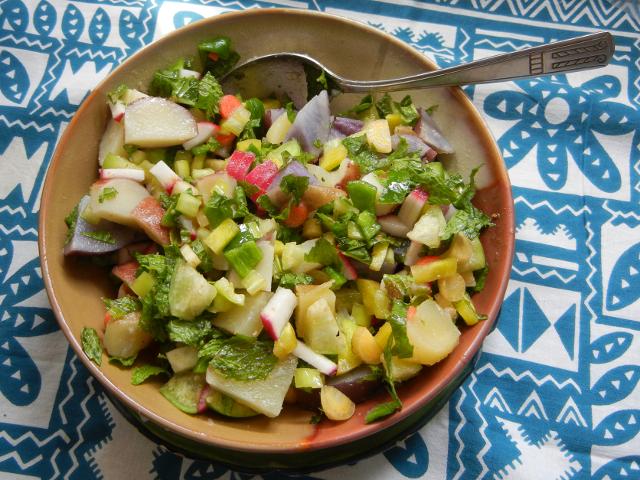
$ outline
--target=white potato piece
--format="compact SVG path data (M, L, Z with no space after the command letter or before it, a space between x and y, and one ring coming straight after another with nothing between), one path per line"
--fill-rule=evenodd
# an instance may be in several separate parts
M255 380L250 382L231 379L224 376L211 367L207 368L206 380L209 385L229 396L238 402L268 417L274 418L278 416L282 409L284 398L291 384L297 364L297 358L291 355L276 364L270 374L263 380Z
M418 306L416 312L412 317L407 319L407 335L414 349L411 361L427 365L433 365L448 356L458 344L460 332L449 316L434 300L428 299Z
M163 147L181 144L196 136L198 132L195 119L187 109L167 99L155 97L144 97L126 106L124 121L124 135L125 143L145 147Z
M142 329L139 324L140 316L140 312L134 312L116 320L112 320L107 324L103 340L104 347L109 355L122 358L128 358L132 357L151 343L152 339L151 335Z
M263 328L263 324L260 317L260 313L274 293L270 292L261 292L254 296L247 295L243 306L235 306L228 311L218 314L213 323L217 328L220 328L234 335L241 335L253 337L257 337L261 332Z
M150 196L147 190L137 182L129 179L117 178L106 180L100 180L94 183L90 188L90 202L89 207L94 215L98 218L108 220L120 224L137 228L137 223L132 213L140 202Z
M99 165L102 166L107 155L111 153L120 156L128 156L124 148L124 128L121 122L110 119L107 124L99 145L99 153L98 155Z

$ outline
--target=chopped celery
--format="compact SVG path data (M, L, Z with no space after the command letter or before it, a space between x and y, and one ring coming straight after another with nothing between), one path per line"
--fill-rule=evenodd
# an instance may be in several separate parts
M235 248L225 250L224 256L232 267L242 278L246 277L259 262L262 258L262 251L257 246L254 240L246 242Z
M201 205L201 199L191 194L187 191L183 191L179 196L176 205L176 210L181 213L190 218L195 218Z
M102 167L106 169L124 169L128 168L135 169L141 169L141 167L123 157L110 153L105 157Z
M215 173L215 170L210 168L203 168L195 169L195 167L192 171L192 176L194 180L198 180Z
M147 272L143 272L131 283L130 288L141 298L145 297L153 288L155 283L154 276Z
M362 240L365 238L364 237L361 231L358 227L356 223L350 220L347 224L347 235L350 239L357 240Z
M255 270L251 270L242 280L242 286L246 289L248 294L253 296L259 292L264 290L267 285L267 281L264 276Z
M341 333L345 339L345 347L343 351L339 353L338 357L337 366L338 367L337 374L340 375L352 370L362 364L362 360L354 353L351 346L353 335L358 325L352 316L346 315L346 311L341 311L337 316L338 325Z
M174 163L174 169L178 176L179 176L184 179L190 176L190 163L189 161L185 159L180 159L182 160L176 160Z
M217 299L220 295L233 304L238 305L244 305L245 301L245 295L234 292L234 288L227 278L223 277L216 281L214 285L216 289L218 294L216 297ZM215 307L215 301L214 304Z
M191 169L194 170L200 169L204 168L206 155L203 154L199 155L194 155L191 163Z
M345 284L347 280L345 276L341 273L337 271L333 268L328 266L323 269L324 274L325 272L331 281L333 279L333 284L331 288L333 290L338 290Z
M283 164L283 155L286 151L291 157L296 157L302 153L302 149L296 139L292 139L275 149L271 151L267 154L266 159L273 161L280 168Z
M364 181L359 180L357 181L352 181L347 184L347 191L349 196L355 207L362 211L375 212L375 204L377 195L377 191L376 187Z
M216 254L221 254L224 249L240 231L240 229L236 223L231 219L227 218L220 223L206 238L204 241L207 246Z
M316 388L320 388L324 385L324 381L322 373L318 370L314 368L296 368L294 375L294 381L295 387L301 389L308 388L312 389Z

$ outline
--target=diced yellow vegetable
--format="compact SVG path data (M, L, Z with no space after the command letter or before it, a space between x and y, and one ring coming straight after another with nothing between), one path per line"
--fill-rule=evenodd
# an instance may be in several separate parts
M384 262L386 258L389 247L389 242L383 241L375 243L372 252L372 259L369 268L373 271L379 272Z
M459 271L463 272L466 271L474 271L482 268L486 266L486 261L484 252L482 244L479 238L474 238L476 239L471 240L472 252L471 256L465 264L460 266Z
M362 361L359 356L354 353L352 347L352 338L357 326L355 320L344 311L338 313L337 320L340 331L345 340L344 349L338 356L337 367L337 375L340 375L352 370L362 364Z
M394 356L391 360L390 373L385 361L383 364L385 369L394 382L401 382L409 379L417 375L421 370L423 366L419 364L406 359L402 359Z
M274 144L281 144L284 140L289 129L291 128L292 124L289 120L287 114L283 113L273 122L271 126L268 130L266 134L266 138L269 143Z
M273 351L274 355L280 359L286 358L296 348L297 344L297 340L295 332L291 323L287 323L287 324L282 331L278 340L274 343L274 347Z
M233 304L238 305L244 305L245 301L245 295L243 294L236 293L233 286L226 277L222 277L215 282L214 285L218 294L217 296L222 296L226 299Z
M264 106L265 110L282 108L281 107L281 103L280 101L276 99L266 98L267 99L262 99L262 102Z
M155 283L155 280L153 276L147 272L142 272L132 283L130 286L131 290L132 290L141 298L145 296L152 290Z
M211 233L212 232L208 229L203 227L199 228L196 230L197 239L204 241Z
M282 255L283 250L284 248L284 244L282 241L278 240L276 240L274 245L275 251L275 255L279 256Z
M385 118L389 126L390 133L394 133L397 126L399 126L402 122L402 118L399 114L395 113L391 113L393 114L387 114Z
M379 346L381 350L384 350L392 333L392 329L391 325L386 321L380 328L374 337Z
M310 218L304 221L302 234L305 239L319 238L322 234L322 230L321 225L319 220L315 218Z
M193 157L191 164L191 168L194 169L200 169L204 168L205 164L206 156L205 154L200 154L202 155L197 155Z
M323 155L318 164L327 171L331 171L337 168L346 157L347 155L347 149L342 143L340 139L333 139L324 144L323 149Z
M464 298L459 301L454 302L454 306L467 325L471 326L477 324L480 318L471 299L468 294L465 293Z
M448 356L458 344L460 333L448 314L433 300L428 299L418 306L414 315L407 319L407 335L413 347L412 361L426 365L433 365Z
M353 334L352 341L352 346L353 352L361 358L366 364L378 364L381 360L382 350L369 330L365 327L357 326Z
M366 134L368 143L379 153L390 153L392 149L391 133L389 127L389 123L384 119L377 119L369 122L366 127Z
M358 303L353 303L352 310L351 314L355 321L357 325L365 327L369 327L371 324L371 315L362 304Z
M190 163L189 161L185 159L180 159L182 160L176 160L174 163L174 169L177 174L183 179L187 178L190 174Z
M204 163L203 167L209 168L217 172L224 170L225 170L226 166L226 162L225 160L217 159L207 159Z
M432 262L424 264L414 265L411 266L411 273L416 281L419 283L429 282L454 275L456 272L457 266L457 262L455 258L443 258L445 259L436 260Z
M307 319L307 311L311 305L320 299L325 299L332 312L335 312L335 307L336 297L334 292L330 288L333 282L329 282L319 285L296 285L296 294L298 298L298 305L295 314L295 327L297 334L304 339L306 333Z
M216 254L221 254L223 250L232 239L238 234L240 230L237 224L231 219L227 218L220 223L209 235L204 241L207 246Z
M389 314L389 299L385 290L381 287L379 283L372 280L364 279L357 279L356 282L358 289L361 293L364 305L371 314L380 319L386 319Z
M452 302L456 302L463 299L466 292L466 285L463 277L459 274L455 273L453 275L441 278L437 280L439 291L445 298Z
M223 120L220 124L221 129L221 133L231 133L237 136L242 132L246 124L250 119L251 115L250 111L241 105L234 110L229 117Z
M340 332L333 310L335 306L330 306L325 298L320 298L309 306L306 312L306 323L303 337L308 346L317 353L323 354L336 355L342 352L345 348L345 341Z
M140 312L133 312L119 319L110 321L106 327L103 342L105 349L109 355L124 358L129 358L135 355L142 349L149 345L153 339L149 333L142 329L139 324Z
M322 387L320 395L322 408L325 414L330 420L343 421L352 417L355 412L355 403L339 390L332 386L326 385Z
M324 385L324 381L322 373L318 370L314 368L296 368L294 375L294 383L296 388L312 388L310 389L320 388Z
M245 139L247 140L238 141L236 145L236 149L240 151L248 151L250 147L254 147L255 149L260 150L262 145L260 140L258 139Z
M459 267L461 267L467 263L471 257L473 250L471 241L463 234L458 233L454 235L449 248L442 256L444 258L449 257L456 258Z

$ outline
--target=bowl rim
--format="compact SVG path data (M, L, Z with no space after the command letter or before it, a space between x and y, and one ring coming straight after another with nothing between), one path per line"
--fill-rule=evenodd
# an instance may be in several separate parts
M413 404L378 422L363 424L361 428L340 437L321 441L305 440L295 446L272 444L250 444L233 440L204 436L178 424L170 421L137 402L121 390L85 355L79 342L75 337L66 321L53 289L48 263L45 220L56 171L65 145L81 115L95 97L101 93L104 85L111 77L128 68L130 63L147 53L148 48L155 48L207 23L214 25L221 18L253 16L289 15L301 17L322 17L380 37L406 52L416 63L424 65L426 69L433 70L439 68L430 58L393 36L361 22L331 13L287 8L262 8L229 12L202 19L175 30L146 45L129 57L97 84L79 107L59 140L48 166L41 197L38 226L38 247L45 288L57 322L75 353L94 378L122 402L141 416L152 421L161 427L190 439L213 447L259 454L293 454L321 450L335 447L368 437L404 419L421 408L442 391L451 380L456 377L475 356L496 320L506 291L515 248L515 216L511 186L504 161L500 163L495 171L496 180L492 183L502 183L507 187L508 209L500 221L509 221L509 237L501 254L509 259L499 273L501 282L480 329L461 359L430 391ZM447 87L469 113L471 122L485 140L492 156L502 161L501 152L485 120L472 102L459 87Z

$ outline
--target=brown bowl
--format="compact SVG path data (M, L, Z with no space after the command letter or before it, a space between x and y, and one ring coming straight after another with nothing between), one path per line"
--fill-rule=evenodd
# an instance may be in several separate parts
M432 62L400 41L375 29L335 16L304 11L269 9L226 14L194 23L163 38L138 52L117 69L84 101L63 135L50 165L43 191L39 223L39 248L46 289L60 326L83 363L108 391L130 409L158 427L191 443L208 448L271 456L276 461L293 453L302 454L363 441L386 429L396 427L435 398L463 372L490 330L500 308L510 271L514 244L513 203L507 173L495 142L480 115L459 88L448 88L410 92L416 105L439 106L434 116L457 151L447 160L452 168L466 174L477 165L483 164L475 203L495 219L496 226L484 233L482 239L490 271L484 291L473 298L477 308L489 318L471 328L463 328L459 345L450 356L399 388L405 408L383 421L366 425L363 416L374 405L386 399L383 393L358 406L356 413L349 421L338 423L324 421L316 427L309 423L310 413L289 406L279 418L228 419L211 415L189 416L174 407L158 393L159 383L150 382L136 387L130 384L130 371L105 362L99 368L82 353L79 337L83 327L102 328L104 309L100 298L116 294L106 269L62 256L66 228L63 220L96 178L97 148L108 118L105 94L123 82L144 90L154 72L181 57L194 55L198 41L220 34L229 36L242 58L280 51L299 51L315 57L339 74L356 79L380 79L412 74L436 68ZM344 95L335 102L335 112L355 103L356 97Z

